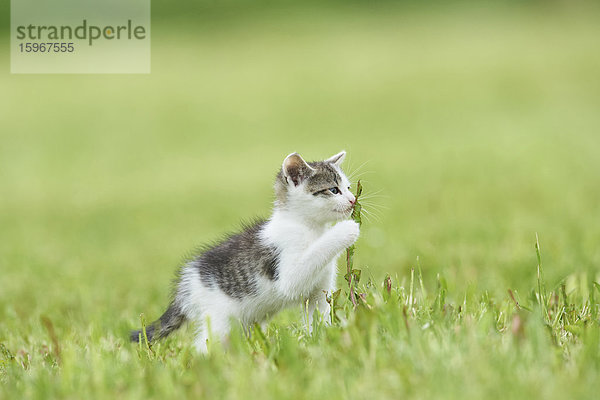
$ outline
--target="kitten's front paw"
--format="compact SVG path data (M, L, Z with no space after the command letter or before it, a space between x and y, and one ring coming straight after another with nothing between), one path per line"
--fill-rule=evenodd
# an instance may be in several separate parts
M336 224L333 228L339 236L344 248L351 246L358 238L360 233L360 229L359 224L354 221L350 220L345 220L347 221L342 221Z

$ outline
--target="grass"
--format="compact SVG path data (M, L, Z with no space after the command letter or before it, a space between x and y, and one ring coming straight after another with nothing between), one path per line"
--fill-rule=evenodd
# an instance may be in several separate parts
M122 339L91 332L91 338L76 332L56 334L51 321L43 316L39 334L48 338L32 355L23 349L13 354L2 344L3 393L10 397L10 390L32 397L108 397L121 394L133 397L220 396L244 398L249 394L262 397L334 398L395 397L400 394L416 398L504 398L509 397L560 398L588 398L600 388L598 379L600 335L600 308L596 299L600 296L600 285L571 276L552 291L545 291L542 274L535 289L521 297L515 292L496 300L487 293L466 292L460 303L447 302L446 281L438 277L437 289L427 293L419 271L412 269L409 281L386 278L383 284L370 281L360 287L361 299L356 309L344 295L334 300L335 324L331 328L318 323L310 336L301 323L279 318L263 333L258 326L250 335L239 329L232 334L228 351L213 346L208 357L197 357L182 334L150 346L146 342L136 346L124 343Z
M598 140L600 96L597 7L579 5L456 7L430 10L382 5L366 11L357 7L273 10L247 18L222 15L192 24L161 22L153 24L153 64L150 76L0 76L0 381L0 398L154 398L198 395L222 398L397 398L593 398L598 391L600 361L598 291L600 256L600 148ZM347 298L347 283L340 272L337 323L307 335L299 309L280 314L264 332L234 332L228 352L215 348L206 359L192 354L189 328L150 348L127 343L127 331L139 325L141 312L148 321L158 316L167 302L169 280L178 264L193 248L237 226L240 219L269 214L273 176L285 155L297 150L308 159L327 157L344 148L349 152L348 170L356 170L365 187L361 203L376 216L365 217L353 267L362 271L357 290L365 295L354 310ZM0 63L9 66L7 49L1 50Z

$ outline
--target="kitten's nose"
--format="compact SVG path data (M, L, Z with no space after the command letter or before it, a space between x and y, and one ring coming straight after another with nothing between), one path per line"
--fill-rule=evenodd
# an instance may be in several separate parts
M356 197L352 196L351 200L350 198L349 201L352 206L354 206L354 205L356 202Z

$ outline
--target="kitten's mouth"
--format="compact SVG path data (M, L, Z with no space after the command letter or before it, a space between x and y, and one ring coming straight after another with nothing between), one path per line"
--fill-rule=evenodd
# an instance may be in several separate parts
M348 214L348 215L352 212L353 208L353 206L349 206L348 208L341 210L335 210L338 211L340 213L344 214Z

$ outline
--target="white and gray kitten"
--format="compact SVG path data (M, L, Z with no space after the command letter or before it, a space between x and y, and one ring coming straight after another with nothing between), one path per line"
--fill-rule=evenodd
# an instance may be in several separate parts
M335 291L336 260L343 250L355 242L359 235L359 225L349 219L356 198L349 190L351 183L339 167L347 153L341 152L326 160L306 163L298 153L292 153L286 157L275 181L276 199L271 217L265 221L259 221L216 245L208 248L194 259L183 266L177 280L171 304L161 317L147 327L148 340L164 338L188 320L197 323L198 331L194 346L201 352L206 352L208 335L223 340L229 332L232 320L240 321L244 326L265 322L282 309L308 301L309 326L311 325L313 312L318 308L325 320L329 321L329 307L324 293ZM130 340L139 341L140 331L132 331Z

